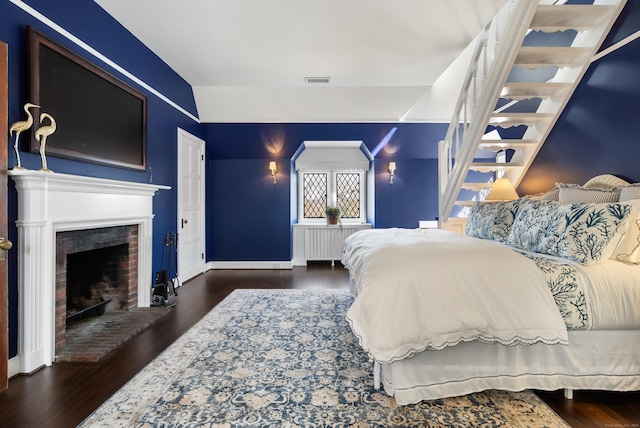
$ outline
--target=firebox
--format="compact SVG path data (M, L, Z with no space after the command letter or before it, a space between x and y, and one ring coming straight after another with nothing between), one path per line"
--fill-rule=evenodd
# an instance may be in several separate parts
M55 349L59 351L66 343L66 325L79 315L84 315L89 310L95 309L97 315L104 312L125 311L137 306L138 229L137 225L128 225L61 232L56 233L56 338Z

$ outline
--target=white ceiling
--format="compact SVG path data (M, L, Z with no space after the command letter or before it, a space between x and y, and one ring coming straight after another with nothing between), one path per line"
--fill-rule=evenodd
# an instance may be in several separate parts
M288 122L449 121L468 61L460 55L506 0L148 0L94 0L193 86L199 116L202 122ZM328 84L305 84L305 77L331 77Z

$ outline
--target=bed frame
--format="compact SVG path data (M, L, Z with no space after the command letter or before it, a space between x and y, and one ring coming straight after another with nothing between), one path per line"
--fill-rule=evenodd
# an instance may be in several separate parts
M640 389L640 356L637 351L640 340L640 330L584 330L580 331L569 331L570 346L542 344L507 346L474 342L461 343L456 346L439 351L425 351L405 360L383 365L374 362L374 382L377 389L381 387L400 404L410 404L425 400L463 395L489 389L519 391L527 389L550 390L564 389L566 398L572 398L573 390L596 390L629 391Z

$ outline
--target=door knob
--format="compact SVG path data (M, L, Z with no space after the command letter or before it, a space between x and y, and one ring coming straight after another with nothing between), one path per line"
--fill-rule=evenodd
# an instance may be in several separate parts
M11 249L13 245L12 242L2 237L0 237L0 250L4 250L4 251L0 251L0 261L6 260L5 259L5 251L10 249Z
M11 241L7 240L4 238L0 237L0 249L5 251L11 249L13 245Z

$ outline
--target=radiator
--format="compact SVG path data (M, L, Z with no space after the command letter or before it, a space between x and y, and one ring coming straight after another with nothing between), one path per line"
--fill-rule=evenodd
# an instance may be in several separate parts
M361 229L357 227L344 227L310 228L305 229L305 260L340 260L342 247L345 238Z

